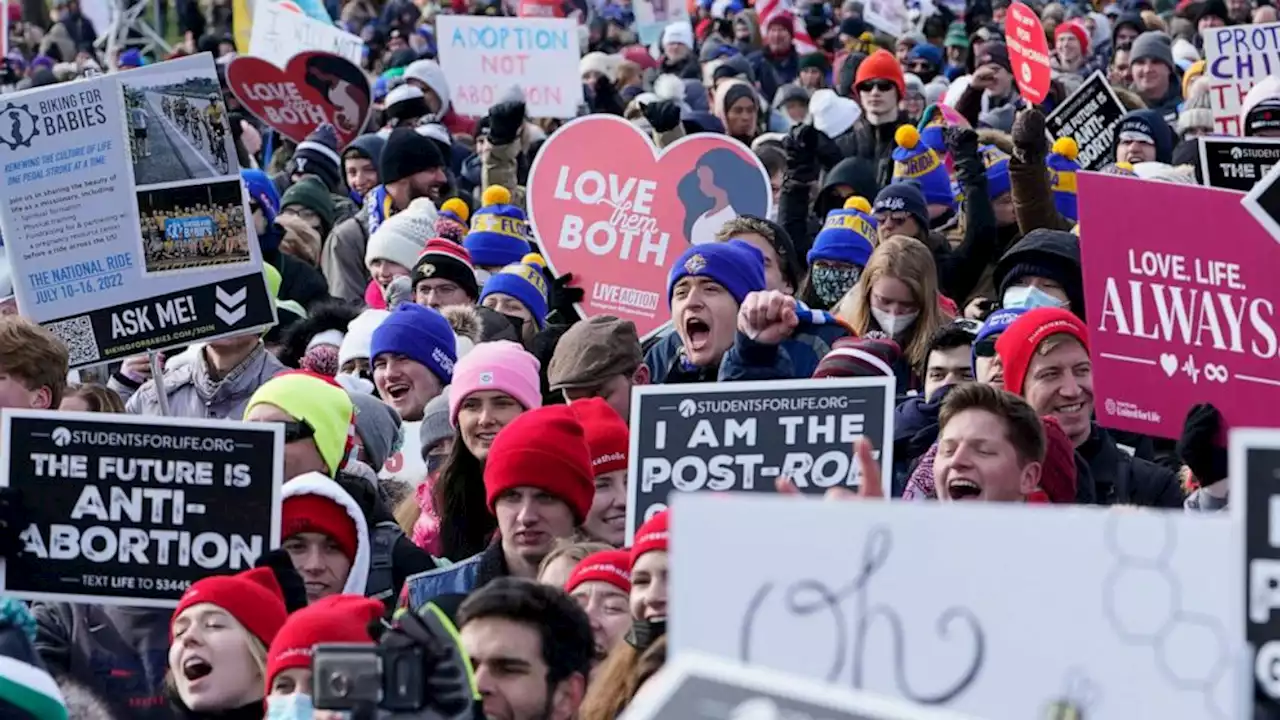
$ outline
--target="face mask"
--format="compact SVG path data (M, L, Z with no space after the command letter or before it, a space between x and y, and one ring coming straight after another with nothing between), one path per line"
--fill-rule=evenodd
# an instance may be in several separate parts
M267 711L266 720L311 720L314 714L314 708L310 695L301 693L295 693L288 695L270 695L267 699Z
M882 331L895 338L909 329L914 323L918 316L918 310L905 314L897 315L872 307L870 312Z
M1066 307L1066 303L1050 295L1037 287L1023 286L1015 286L1008 289L1005 293L1003 299L1003 308L1020 308L1028 310L1043 307L1053 307L1057 308Z
M822 301L825 307L830 308L839 302L847 292L858 280L862 270L855 266L842 267L826 265L813 265L810 274L810 282L815 292Z

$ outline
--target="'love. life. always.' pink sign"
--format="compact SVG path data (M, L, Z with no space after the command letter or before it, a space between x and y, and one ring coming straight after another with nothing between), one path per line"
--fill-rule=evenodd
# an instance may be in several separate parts
M1083 172L1079 179L1080 238L1097 418L1102 426L1171 438L1179 437L1187 410L1195 403L1211 402L1222 411L1228 426L1280 427L1280 319L1276 318L1280 301L1280 244L1240 205L1243 194L1231 191Z

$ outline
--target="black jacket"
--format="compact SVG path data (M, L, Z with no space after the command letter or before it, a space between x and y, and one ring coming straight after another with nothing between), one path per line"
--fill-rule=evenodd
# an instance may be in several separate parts
M891 183L893 170L892 153L896 146L894 135L899 126L911 124L906 114L900 112L896 120L880 125L872 126L864 113L855 123L853 131L857 139L855 156L872 161L875 165L876 171L875 176L878 187L883 188ZM868 200L873 200L875 196L870 196Z
M829 211L842 207L844 199L835 193L837 186L846 186L853 189L853 193L864 197L870 202L874 200L879 188L876 182L874 165L869 161L855 157L846 157L827 170L819 191L811 206L810 199L814 183L798 180L789 173L785 175L778 205L778 223L791 238L801 268L807 268L806 256Z
M391 558L392 566L392 593L385 601L389 612L393 610L406 580L409 576L435 569L437 565L429 554L417 546L404 533L399 533L392 548ZM392 511L382 502L377 488L362 477L339 472L335 480L352 496L361 509L371 532L383 523L396 523Z
M1076 450L1088 464L1091 477L1079 477L1077 488L1077 502L1082 504L1109 505L1134 505L1148 507L1179 508L1183 506L1184 495L1176 474L1171 470L1146 460L1131 456L1119 448L1108 431L1095 425L1090 438Z

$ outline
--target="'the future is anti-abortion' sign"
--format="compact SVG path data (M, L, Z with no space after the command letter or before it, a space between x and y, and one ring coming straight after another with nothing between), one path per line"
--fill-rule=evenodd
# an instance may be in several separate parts
M868 438L882 467L892 467L894 380L890 377L720 383L716 384L635 386L632 394L627 535L629 540L641 523L666 507L670 492L725 492L774 493L777 478L788 477L802 493L820 494L835 486L855 488L861 484L861 473L852 446L861 437Z
M539 152L529 173L528 203L545 258L557 275L572 273L586 295L577 308L584 316L609 315L632 321L643 338L655 334L670 318L665 286L672 263L692 244L714 242L717 231L729 220L740 215L769 216L772 200L768 176L758 158L744 145L724 135L700 134L686 136L659 151L645 134L626 120L612 115L592 115L572 121L556 131Z
M453 107L462 115L482 116L517 88L521 92L530 117L574 118L584 98L579 70L580 52L577 20L565 18L523 18L441 15L436 19L440 62L448 81ZM597 151L609 145L594 145Z
M1080 175L1080 238L1097 418L1106 427L1171 438L1179 437L1187 410L1195 402L1213 402L1222 412L1229 426L1276 426L1275 408L1280 402L1280 341L1276 312L1280 304L1280 290L1274 281L1274 269L1280 261L1280 245L1244 210L1241 194L1223 190L1091 173ZM1138 206L1162 209L1145 217L1141 234L1114 220ZM1232 238L1230 243L1206 241L1205 218L1213 218L1213 236Z
M279 545L284 428L277 424L42 411L6 411L0 420L0 444L8 451L0 469L0 486L21 490L22 552L4 559L0 590L20 598L172 608L190 584L206 576L235 573L252 567L260 554Z

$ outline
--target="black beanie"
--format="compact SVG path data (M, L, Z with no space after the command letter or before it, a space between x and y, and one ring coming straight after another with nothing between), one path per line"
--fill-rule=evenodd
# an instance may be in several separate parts
M1042 277L1056 282L1061 285L1070 303L1071 312L1083 318L1084 296L1082 278L1078 270L1074 268L1064 259L1043 253L1027 259L1011 267L1001 280L999 289L999 297L1003 299L1005 292L1020 280L1027 277Z
M392 131L385 144L381 157L380 180L383 184L390 184L420 172L444 167L444 160L435 142L411 128L403 127Z
M291 175L297 173L314 176L322 181L330 193L337 193L343 186L341 175L341 158L337 151L338 140L335 128L327 123L323 123L307 136L303 142L299 143L290 162Z

